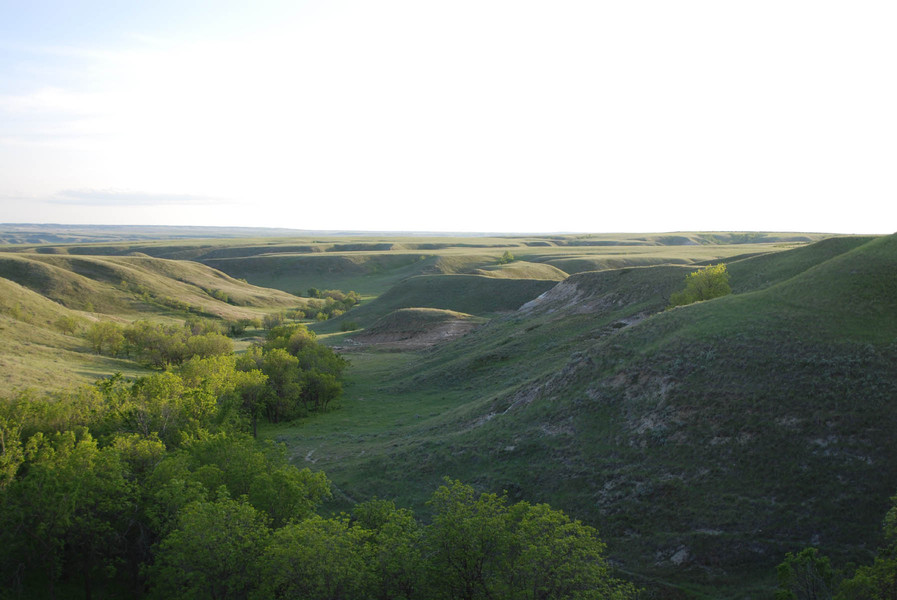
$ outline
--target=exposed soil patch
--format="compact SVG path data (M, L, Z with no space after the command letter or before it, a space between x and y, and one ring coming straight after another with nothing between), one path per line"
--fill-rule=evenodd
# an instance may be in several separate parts
M483 321L465 314L452 311L433 309L400 309L382 318L367 330L351 338L352 347L367 346L375 346L382 349L405 350L423 349L461 337L477 327Z

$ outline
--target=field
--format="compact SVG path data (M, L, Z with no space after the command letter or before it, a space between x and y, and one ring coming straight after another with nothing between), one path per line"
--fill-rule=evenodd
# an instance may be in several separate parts
M171 322L198 314L210 319L260 316L310 306L309 289L357 291L364 301L341 316L308 325L352 362L343 396L329 412L295 422L263 426L262 435L284 443L293 462L327 472L337 492L327 511L338 512L375 495L427 515L426 499L446 475L488 491L506 491L511 499L546 502L598 527L619 570L659 597L743 598L769 595L775 584L775 566L787 552L818 545L840 565L868 560L897 481L897 456L889 438L897 423L893 401L897 388L897 238L780 234L685 233L640 235L476 237L331 236L160 241L140 238L99 244L15 244L0 252L4 386L7 394L27 386L45 390L118 370L132 377L142 372L127 360L92 356L82 339L58 330L59 316L129 322L140 317ZM727 266L733 294L669 310L670 297L697 268L722 262Z

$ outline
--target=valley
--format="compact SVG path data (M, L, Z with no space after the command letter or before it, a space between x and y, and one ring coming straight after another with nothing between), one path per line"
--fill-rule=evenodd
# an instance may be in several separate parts
M349 511L359 501L379 496L428 516L428 499L446 476L516 501L545 502L598 529L613 568L656 598L741 598L770 596L776 584L775 567L787 553L815 545L838 565L868 561L880 539L880 523L897 488L897 450L890 439L897 423L897 237L777 233L702 233L471 237L333 236L267 238L123 239L99 243L21 242L0 247L0 396L60 390L120 371L127 378L155 372L123 356L101 356L62 323L73 318L82 331L96 321L179 323L191 317L223 323L300 311L317 338L349 360L343 394L327 411L287 422L260 424L259 436L284 444L291 463L327 474L335 492L321 512ZM670 296L682 289L688 273L725 263L732 294L670 309ZM331 319L308 319L323 301L309 295L310 289L357 291L362 303ZM233 340L238 353L265 334L252 325Z

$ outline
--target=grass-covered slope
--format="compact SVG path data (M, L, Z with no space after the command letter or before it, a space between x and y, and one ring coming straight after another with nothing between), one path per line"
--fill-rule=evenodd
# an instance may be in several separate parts
M497 278L474 275L423 275L405 279L374 300L354 309L344 317L321 325L320 331L333 330L344 320L350 319L364 326L372 325L375 321L398 309L405 308L435 308L482 316L515 310L525 303L554 286L556 282L551 280Z
M39 392L64 388L117 372L130 374L143 370L132 362L94 355L82 334L96 320L112 320L122 323L142 319L176 322L195 316L232 319L260 317L267 312L302 305L303 300L281 291L259 288L198 263L142 257L88 256L22 253L1 253L0 258L0 395L29 387Z
M521 261L515 261L505 264L475 269L472 273L492 277L522 279L537 279L561 281L569 275L560 269L551 265Z
M567 274L586 271L669 264L690 264L723 259L737 254L773 252L827 237L822 234L760 233L713 233L544 235L496 237L462 236L425 237L414 235L341 235L309 233L307 237L217 239L184 239L182 230L172 230L172 240L152 240L140 234L130 243L123 241L98 244L22 244L3 247L3 251L69 256L137 256L197 261L257 285L302 295L308 288L354 290L366 297L376 297L407 277L432 274L477 274L495 277L560 280ZM498 264L506 250L518 259L507 265Z
M258 255L203 259L203 263L236 277L243 278L257 285L303 294L311 287L331 289L353 290L365 295L379 295L403 279L420 274L425 269L433 265L436 258L399 252L343 254L334 254L312 251L307 253L291 252Z
M705 597L745 597L768 593L783 553L814 544L840 561L862 559L874 544L889 497L897 490L897 450L892 441L897 414L897 236L826 241L803 249L735 261L730 269L737 294L664 312L669 293L680 287L689 267L645 267L572 276L509 318L498 319L398 370L370 360L359 364L361 378L353 385L364 400L346 399L346 409L370 402L378 408L379 433L342 424L341 434L332 437L305 430L301 439L282 432L299 455L313 448L315 459L349 496L377 494L419 503L418 490L447 474L495 491L506 489L514 497L549 501L598 526L623 568L659 585L676 586ZM330 425L324 421L314 426L323 434Z
M15 390L31 388L38 392L71 387L74 383L88 382L117 371L131 374L140 369L127 361L90 354L84 340L61 330L57 324L61 318L73 318L84 325L94 317L90 314L70 309L8 279L0 278L0 395Z
M298 298L280 291L263 289L235 279L225 274L198 263L139 257L98 257L0 253L0 277L13 281L67 307L110 314L126 314L190 306L197 312L226 317L252 316L252 309L295 306L301 302Z

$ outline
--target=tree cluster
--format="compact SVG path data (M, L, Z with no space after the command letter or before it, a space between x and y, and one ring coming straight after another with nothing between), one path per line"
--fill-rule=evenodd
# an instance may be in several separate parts
M347 360L324 345L317 343L315 334L302 324L279 325L268 331L266 342L262 345L254 345L238 358L236 365L240 371L258 370L267 377L267 390L252 410L253 419L262 414L270 421L274 423L299 417L312 412L324 412L335 399L339 398L342 392L341 376L349 364Z
M343 292L339 290L320 290L316 288L309 288L307 292L308 298L305 313L309 318L313 318L318 321L322 321L340 316L360 302L362 297L355 291Z
M39 400L27 394L0 403L0 598L125 597L220 599L489 599L632 598L632 587L613 578L595 530L545 505L510 504L505 496L477 494L468 486L449 480L431 496L432 522L425 526L410 512L382 499L361 503L350 513L327 518L316 513L331 493L326 475L290 465L282 448L270 442L260 443L246 433L247 408L264 395L269 377L259 369L240 370L234 355L187 359L180 368L129 382L117 375L52 399ZM302 328L283 328L270 337L260 356L289 356L307 365L322 364L332 358L309 350L316 344Z
M126 326L108 321L99 321L92 324L85 332L85 337L95 353L133 358L149 366L158 368L168 365L178 365L192 357L202 358L230 354L234 350L230 339L220 333L220 328L215 322L193 319L185 322L184 326L154 324L147 321L138 321Z
M501 265L508 264L515 261L516 257L507 249L498 260L496 264Z
M811 547L805 548L797 553L788 553L777 569L779 586L775 600L897 600L897 495L892 499L893 505L886 515L883 523L884 543L871 564L852 567L842 572L834 569L829 558L819 553L818 549Z

